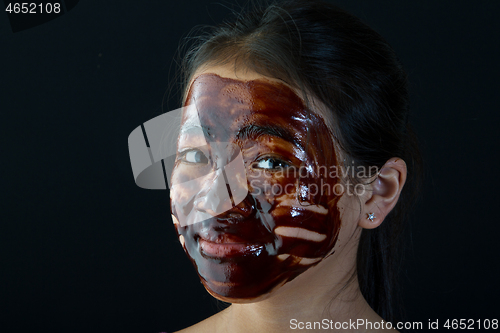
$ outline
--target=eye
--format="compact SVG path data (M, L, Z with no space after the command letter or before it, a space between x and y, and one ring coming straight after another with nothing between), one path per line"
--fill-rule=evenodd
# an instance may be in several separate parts
M261 169L271 170L275 170L282 169L290 167L289 163L277 158L271 157L264 157L259 160L254 164L254 168Z
M208 159L207 157L201 150L197 149L191 149L182 153L182 155L180 159L183 163L184 162L195 164L206 164L208 163Z

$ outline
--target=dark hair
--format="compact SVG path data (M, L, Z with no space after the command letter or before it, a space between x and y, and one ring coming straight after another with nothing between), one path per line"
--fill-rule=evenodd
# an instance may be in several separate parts
M415 138L408 123L409 103L407 76L391 47L380 35L352 15L331 4L314 0L274 2L266 6L257 6L246 12L238 14L233 22L213 28L201 35L185 54L182 61L184 92L195 71L201 66L234 63L264 75L280 79L323 103L331 113L332 130L342 150L356 166L376 166L380 169L389 158L400 157L406 161L408 170L407 183L396 206L379 228L362 231L357 256L357 274L362 294L373 309L387 321L394 321L397 317L395 310L397 303L397 271L401 257L401 232L416 190L416 179L420 172L420 157Z

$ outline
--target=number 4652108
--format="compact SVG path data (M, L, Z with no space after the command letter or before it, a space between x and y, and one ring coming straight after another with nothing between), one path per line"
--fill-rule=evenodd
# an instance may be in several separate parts
M499 324L498 319L485 319L481 320L481 319L476 320L472 319L448 319L443 326L444 328L449 329L454 329L452 330L461 329L459 330L466 329L468 330L473 329L487 329L485 330L491 329L496 330L499 328Z
M54 13L61 13L61 4L56 2L57 3L38 3L40 4L34 3L8 3L6 8L6 12L18 14L18 13L29 14L36 14L45 13L49 14Z

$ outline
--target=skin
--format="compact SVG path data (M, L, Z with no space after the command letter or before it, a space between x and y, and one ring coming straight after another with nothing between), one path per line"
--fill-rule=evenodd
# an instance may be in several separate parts
M333 190L321 196L315 193L319 187L332 188L339 182L339 178L318 174L316 166L337 165L335 154L324 154L333 144L331 136L323 135L328 129L322 118L306 109L301 99L286 85L264 79L241 81L206 73L198 76L191 85L186 105L196 105L184 113L178 145L178 154L172 177L172 212L178 222L177 231L184 241L184 248L196 267L203 283L209 292L217 298L230 302L247 302L265 298L270 291L293 279L332 252L341 226L337 204L339 197ZM242 199L228 198L226 185L229 169L224 176L220 170L230 164L240 162L230 185L231 193L241 191ZM192 127L198 121L206 132Z
M293 92L292 88L278 80L242 69L235 71L231 66L205 67L195 73L187 99L187 105L196 98L201 123L210 129L208 135L216 141L230 143L217 148L206 148L207 159L199 158L199 153L183 154L173 173L174 184L171 193L171 204L176 228L182 245L197 269L204 286L214 297L233 303L229 308L181 332L281 332L290 330L290 319L294 318L300 321L320 321L326 318L339 322L362 318L373 322L382 320L369 306L360 293L355 273L356 252L362 228L378 227L396 203L406 178L406 164L397 157L389 160L374 179L370 179L362 196L355 196L345 193L315 196L299 187L323 180L333 186L343 180L333 177L323 177L313 172L307 179L277 176L268 157L280 158L286 168L304 165L336 165L340 155L320 109L305 114L304 108L297 107L286 113L258 107L248 101L259 101L254 97L248 98L249 87L264 87ZM242 201L233 199L234 207L223 207L222 201L210 200L210 190L218 187L220 179L214 169L236 159L240 156L249 180L246 186L249 193ZM295 134L295 140L287 140L269 135L263 135L250 139L238 140L237 134L245 125L270 122L286 124ZM215 99L210 87L216 85L223 87L233 86L241 97L243 108L221 107L221 96ZM285 195L275 195L263 186L266 180L272 184L295 184L294 190ZM183 139L181 134L179 149L206 145L202 135ZM317 132L307 134L307 114ZM207 111L211 106L216 106L220 117L214 117ZM195 186L182 186L186 180L196 180ZM376 217L372 222L365 217L372 211ZM296 231L295 227L315 232L309 234ZM187 125L189 116L182 120ZM189 164L189 160L201 162Z

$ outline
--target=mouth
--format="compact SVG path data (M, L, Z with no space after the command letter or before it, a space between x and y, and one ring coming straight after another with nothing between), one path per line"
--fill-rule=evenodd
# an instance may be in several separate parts
M275 247L275 237L260 221L252 218L226 219L217 218L208 220L195 224L191 225L181 230L189 244L188 247L193 254L198 253L198 255L208 260L215 260L219 263L228 262L236 262L266 255Z
M200 237L198 240L200 252L204 257L215 259L243 257L244 256L258 256L265 249L265 244L259 243L235 242L229 237L225 237L216 241L211 241Z

